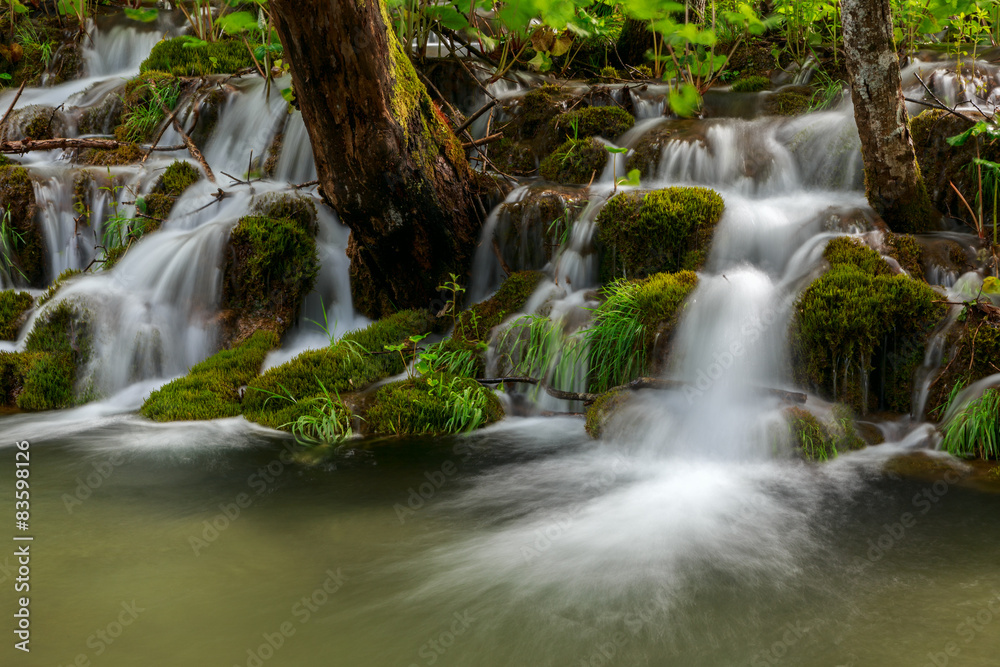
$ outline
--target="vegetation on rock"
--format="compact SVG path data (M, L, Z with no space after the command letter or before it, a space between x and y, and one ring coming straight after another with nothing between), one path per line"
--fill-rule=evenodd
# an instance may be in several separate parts
M2 290L0 294L0 340L13 340L17 338L22 320L22 315L32 307L34 300L28 292L18 292L14 290Z

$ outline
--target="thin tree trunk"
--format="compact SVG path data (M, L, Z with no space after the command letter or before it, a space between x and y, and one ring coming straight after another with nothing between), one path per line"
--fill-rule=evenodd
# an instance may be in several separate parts
M929 231L939 226L940 216L931 205L916 160L902 93L899 64L894 48L889 0L842 0L843 41L856 121L861 140L865 174L866 196L871 206L895 232L909 232Z
M482 227L470 193L471 171L461 145L430 98L388 23L383 0L272 0L275 24L291 66L294 89L314 151L321 192L352 232L348 252L351 262L351 285L356 309L371 317L379 317L402 307L429 307L437 297L436 287L451 273L466 274Z

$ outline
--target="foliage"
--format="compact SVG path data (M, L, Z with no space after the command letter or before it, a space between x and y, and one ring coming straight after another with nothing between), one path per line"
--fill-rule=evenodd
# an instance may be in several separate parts
M723 199L713 190L697 187L672 187L645 193L632 191L619 194L609 200L597 217L597 241L601 248L601 280L607 282L619 277L642 278L656 273L700 268L707 256L707 250L724 208Z
M552 132L558 143L567 139L578 139L595 136L599 136L609 139L614 139L633 127L635 123L634 116L617 106L608 106L604 107L588 107L563 113L551 120Z
M797 407L789 407L785 412L788 434L797 455L808 461L825 462L837 457L840 453L860 448L865 445L855 430L853 413L846 406L838 404L833 407L831 420L823 421L810 411Z
M523 307L543 277L540 272L526 271L511 274L492 297L473 306L459 315L452 338L456 341L477 342L487 342L490 331L511 314L516 312Z
M19 292L12 290L5 290L0 293L0 340L16 340L20 328L21 316L32 307L34 300L28 292Z
M600 439L605 428L610 418L628 404L633 395L631 391L626 389L617 389L602 393L586 410L585 425L585 430L592 438Z
M123 111L121 124L115 130L115 136L119 141L135 143L147 142L152 139L154 133L166 117L164 110L172 111L179 100L180 85L175 77L158 72L149 72L132 80L126 86L122 99Z
M593 138L579 139L569 138L540 163L539 171L542 177L553 182L569 184L587 184L599 176L608 160L608 154L603 144Z
M475 380L443 374L434 374L387 385L377 391L366 417L370 429L374 432L400 435L409 434L438 434L467 432L502 419L503 409L494 393L484 388Z
M986 390L983 395L970 401L960 408L943 427L944 437L941 448L954 456L996 460L1000 459L1000 390L993 388Z
M0 239L3 261L2 267L9 280L18 277L29 284L37 285L43 281L45 256L43 240L39 228L35 223L35 216L37 208L33 184L27 169L16 164L0 165L0 210L3 214L0 224Z
M152 71L168 72L176 76L200 76L216 73L233 73L241 70L255 67L252 55L241 40L227 39L200 44L194 43L184 37L177 37L172 39L161 41L153 48L149 56L140 66L140 73Z

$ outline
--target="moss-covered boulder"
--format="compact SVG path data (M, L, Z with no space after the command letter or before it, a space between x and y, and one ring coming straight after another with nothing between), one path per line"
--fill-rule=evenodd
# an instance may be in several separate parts
M255 67L251 53L243 41L235 39L227 39L215 41L196 48L189 48L186 37L178 37L161 41L154 46L149 56L140 66L140 72L156 71L167 72L177 76L201 76L217 73L232 73Z
M237 416L242 412L239 390L257 376L268 352L279 344L279 337L275 332L261 330L255 333L232 349L221 351L202 362L192 367L188 375L173 381L154 391L144 403L140 411L143 416L158 422L217 419Z
M672 187L644 193L636 191L625 192L615 196L606 204L597 217L597 246L601 254L600 275L603 284L620 277L641 278L657 273L699 269L706 259L713 235L724 209L723 199L713 190L697 187Z
M523 141L516 141L505 137L489 148L489 158L499 170L506 174L518 176L530 176L536 171L536 160L534 151L530 143Z
M952 392L957 387L965 387L981 379L997 373L998 360L1000 356L1000 325L991 314L990 310L974 305L963 309L957 321L948 331L939 373L931 386L927 404L927 416L938 419L942 418Z
M137 143L125 143L114 149L86 149L80 152L78 162L85 165L102 167L119 166L138 163L146 156L145 152Z
M313 409L310 400L330 394L337 395L359 391L376 381L403 372L403 360L399 354L387 353L384 346L400 344L410 336L426 334L434 324L434 317L427 311L404 310L378 321L365 328L345 334L340 341L324 349L306 351L284 364L270 369L250 382L243 403L243 413L247 419L272 428L279 428Z
M762 103L762 112L767 115L788 116L800 115L808 112L812 104L814 91L806 85L787 88L766 96Z
M587 199L576 190L537 189L531 191L522 200L503 204L500 209L495 235L504 263L516 271L542 269L552 258L553 254L567 238L575 219L587 204Z
M8 211L10 228L4 241L13 252L7 256L13 265L8 272L14 274L8 277L18 282L38 287L45 285L46 255L43 237L36 221L37 208L33 184L27 169L15 164L0 165L0 210Z
M840 404L834 406L829 415L822 419L812 412L801 407L793 406L785 409L784 414L788 430L788 438L795 455L807 461L824 462L835 458L840 454L863 448L865 444L855 428L853 414L847 406Z
M605 287L602 294L607 298L594 312L593 322L587 333L589 345L589 387L591 392L604 392L637 378L660 370L660 361L665 357L684 303L697 284L697 275L690 270L674 273L661 273L636 281L619 280Z
M20 369L21 387L16 397L16 406L24 410L37 411L69 407L77 401L78 392L76 386L79 370L90 361L92 338L91 327L87 313L82 307L64 300L47 309L37 318L25 344L25 352L20 355Z
M154 191L174 197L179 197L192 185L201 180L201 172L193 165L186 161L176 160L168 166L154 187ZM271 216L275 217L286 217L284 216Z
M78 269L65 269L38 299L37 306L40 307L50 301L59 291L65 285L76 276L83 272Z
M607 425L614 415L631 402L634 396L632 391L625 389L615 389L602 394L586 409L585 430L592 438L600 439Z
M923 361L926 342L933 329L940 323L946 312L936 293L925 283L900 274L893 275L888 265L876 252L848 237L830 240L824 255L831 268L808 287L797 303L791 331L792 366L797 380L827 398L845 403L863 414L880 407L899 412L909 412L915 371Z
M34 299L29 293L12 290L0 291L0 340L15 340L24 321L26 312L31 309Z
M759 75L748 75L740 78L733 82L731 88L732 92L743 93L750 93L762 91L770 87L770 80L767 76Z
M913 235L888 233L884 236L883 243L885 254L892 258L912 277L918 279L923 279L923 248Z
M612 140L623 134L634 126L635 120L631 114L616 106L593 106L561 113L550 121L547 139L549 143L548 148L553 148L568 139L580 139L597 136Z
M584 139L568 139L541 162L539 169L541 176L550 181L558 183L583 185L588 184L600 176L609 158L609 154L604 144L593 138Z
M26 139L37 140L49 139L66 136L66 122L64 114L58 109L39 105L30 105L12 112L0 135L4 141L17 141Z
M472 379L438 374L426 377L417 377L386 385L378 389L365 416L367 429L373 433L402 435L458 433L481 427L498 421L503 418L503 408L495 394Z
M293 324L303 300L313 287L319 270L319 262L313 230L303 226L297 219L248 216L241 219L231 233L223 280L223 306L230 311L229 326L236 331L226 337L237 342L250 332L265 328L280 334Z
M515 141L534 141L544 134L555 117L564 111L573 96L570 92L556 86L548 84L532 90L519 98L512 99L503 106L504 114L511 118L504 130L505 135Z
M251 214L274 219L284 219L294 221L297 225L313 234L317 232L317 209L313 200L307 196L283 193L267 193L257 198L251 208Z

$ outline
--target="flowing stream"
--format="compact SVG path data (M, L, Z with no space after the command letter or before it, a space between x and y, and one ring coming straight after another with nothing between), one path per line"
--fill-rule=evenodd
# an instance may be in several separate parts
M208 665L703 666L898 667L995 664L1000 648L1000 495L971 488L968 468L935 452L913 453L935 440L929 426L909 422L882 444L817 467L774 453L773 432L783 424L779 399L760 388L795 389L788 374L786 337L795 297L820 270L824 243L837 234L867 232L858 140L849 106L791 119L719 118L698 122L692 136L667 143L656 173L643 175L643 187L700 184L717 189L727 203L706 268L685 310L665 373L689 383L685 391L641 392L598 442L587 437L579 418L517 416L465 437L410 439L349 451L315 463L291 457L292 440L239 419L155 425L133 414L148 393L215 351L223 248L230 230L257 197L316 177L303 121L257 79L228 81L219 121L203 151L215 171L242 176L279 133L284 145L273 180L225 186L231 196L215 202L216 186L203 181L184 194L161 229L140 241L112 271L82 276L58 295L84 302L98 322L94 360L86 372L101 400L68 411L2 416L0 502L13 506L13 441L30 440L33 484L32 653L2 664L71 665ZM73 223L72 194L79 169L56 153L30 156L53 273L90 264L110 206L128 207L132 192L93 188L93 231L80 232ZM564 243L544 264L549 276L525 310L584 320L590 292L599 285L592 247L594 219L625 169L621 160L600 175ZM159 35L176 29L167 25L95 29L87 79L25 92L23 104L97 106L132 74ZM269 365L328 342L314 322L326 317L337 334L364 324L350 305L345 229L333 213L320 207L321 275L297 326ZM153 156L142 168L115 168L110 176L141 194L179 153ZM480 299L496 288L500 272L485 242L470 289ZM641 126L622 141L627 146L661 126L662 100L641 99ZM0 618L12 618L14 559L0 552ZM502 222L499 207L491 213L487 236Z

